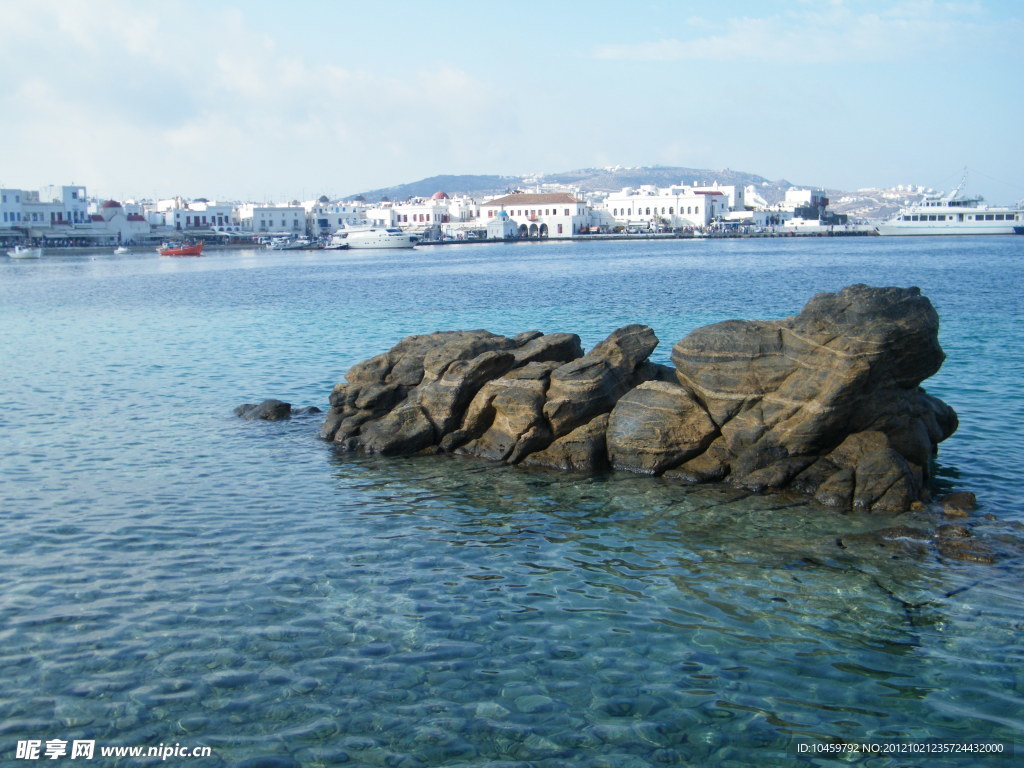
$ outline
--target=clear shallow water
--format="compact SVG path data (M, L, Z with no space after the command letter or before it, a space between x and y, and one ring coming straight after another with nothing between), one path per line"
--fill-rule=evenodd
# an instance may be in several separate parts
M1014 741L1024 724L1021 563L1009 560L990 567L838 549L837 536L879 526L878 519L841 515L790 497L751 498L720 487L687 489L644 478L563 476L449 459L386 460L337 456L316 438L317 417L254 425L233 418L234 405L271 396L320 407L348 367L412 333L461 328L577 332L588 348L621 324L647 322L663 340L654 358L666 362L672 343L699 325L732 317L769 318L795 314L814 293L856 283L920 286L940 312L947 363L926 387L958 409L962 429L939 450L940 484L977 492L992 535L1015 534L1024 409L1021 267L1024 238L854 240L561 244L424 248L404 254L217 252L201 259L47 257L36 263L0 262L0 337L4 338L0 527L0 670L0 763L12 758L19 738L95 739L98 745L210 745L216 756L193 764L428 766L494 765L595 766L794 764L799 746L836 738L854 741ZM965 765L964 758L929 757L921 763ZM906 764L878 756L865 765Z

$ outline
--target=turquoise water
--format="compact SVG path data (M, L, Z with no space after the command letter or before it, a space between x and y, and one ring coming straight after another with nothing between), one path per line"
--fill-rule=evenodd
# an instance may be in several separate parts
M354 254L221 251L200 259L160 259L154 255L47 257L37 263L0 261L0 337L3 341L0 477L0 764L32 764L14 757L19 739L92 739L99 746L210 745L214 756L178 765L353 766L973 765L992 757L830 757L806 751L809 745L833 742L998 742L1010 751L1024 726L1024 591L1019 558L983 565L837 547L838 536L891 524L892 520L836 513L793 496L751 497L721 486L687 488L641 477L560 475L447 458L387 459L339 456L317 438L318 416L276 424L242 422L231 414L236 404L272 397L321 407L348 367L413 333L462 328L577 332L588 348L621 324L649 323L663 341L653 357L666 363L672 343L697 326L729 318L775 318L796 313L813 293L856 283L920 286L940 312L947 363L926 387L958 410L962 429L939 449L939 490L970 489L979 496L977 536L1010 540L1024 524L1016 481L1024 461L1023 237L481 245ZM155 765L97 756L89 765Z

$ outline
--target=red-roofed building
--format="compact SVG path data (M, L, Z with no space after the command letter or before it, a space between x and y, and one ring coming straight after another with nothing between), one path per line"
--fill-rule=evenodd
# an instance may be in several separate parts
M503 210L515 225L520 239L543 238L569 238L589 230L590 218L586 203L567 193L524 193L520 192L493 199L480 205L481 222L486 224Z

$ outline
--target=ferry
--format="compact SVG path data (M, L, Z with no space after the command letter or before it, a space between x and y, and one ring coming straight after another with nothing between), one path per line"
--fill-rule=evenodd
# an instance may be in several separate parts
M948 195L928 195L919 203L902 208L896 215L879 225L876 229L880 235L982 235L1011 234L1024 225L1024 206L1020 201L1014 207L985 205L982 196L969 197L962 194L967 177Z

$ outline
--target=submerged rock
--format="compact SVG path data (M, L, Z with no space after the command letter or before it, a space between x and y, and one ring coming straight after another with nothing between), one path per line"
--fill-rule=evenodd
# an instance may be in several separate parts
M757 492L791 486L833 506L879 512L899 512L926 496L927 467L939 444L957 428L956 412L918 386L943 363L936 311L918 289L854 287L813 297L799 315L776 321L727 321L698 329L673 346L671 368L646 361L659 342L649 326L633 325L618 329L585 355L575 334L527 332L510 338L481 330L448 332L408 337L387 352L355 365L333 392L321 435L343 450L394 455L424 452L461 453L521 465L590 471L612 468L693 482L724 481Z
M248 420L259 420L276 421L290 419L292 412L291 404L275 399L267 399L258 404L242 404L235 409L235 414L241 418Z

